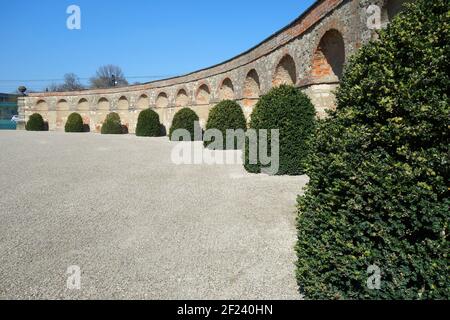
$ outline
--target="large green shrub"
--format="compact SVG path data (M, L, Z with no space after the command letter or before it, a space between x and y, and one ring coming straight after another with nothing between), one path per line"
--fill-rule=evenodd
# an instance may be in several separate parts
M223 141L218 142L223 145L223 149L227 149L226 135L226 131L230 129L235 130L241 129L245 131L247 127L247 123L242 109L239 104L234 101L228 100L224 100L219 103L214 107L210 111L206 127L207 130L214 129L220 130L223 136ZM234 145L232 149L236 149L239 147L235 138ZM206 147L214 141L206 142L205 140L205 145Z
M26 130L29 131L46 131L45 124L43 117L40 114L36 113L30 116L28 121L26 124Z
M65 132L72 133L77 133L84 132L84 127L83 120L80 114L76 113L71 113L73 114L70 114L65 125Z
M308 299L450 299L450 286L448 260L449 240L449 146L450 138L449 125L450 113L449 102L450 2L446 0L417 0L384 31L380 35L380 39L363 47L349 63L340 89L337 94L338 108L320 126L309 161L308 173L311 179L305 195L299 199L298 238L298 284ZM377 266L381 271L381 290L371 290L367 284L376 278L376 274L368 273L368 266Z
M123 134L123 128L121 124L120 116L117 113L113 112L106 117L105 121L102 126L101 130L101 134Z
M273 89L267 94L261 97L256 106L251 116L250 128L258 131L262 129L268 130L269 146L271 139L270 130L275 129L279 129L279 175L298 175L304 173L304 167L303 162L308 153L308 141L310 140L315 127L315 108L308 97L298 89L292 86L283 85ZM249 160L249 144L252 141L247 141L245 151L245 166L246 170L252 173L260 173L263 167L260 163L256 164L252 164Z
M180 129L184 129L188 131L191 135L191 141L195 140L194 134L195 126L195 122L199 122L199 118L197 114L191 109L187 108L183 108L175 114L173 121L172 120L172 125L169 131L169 136L172 141L172 136L175 130Z
M161 127L159 115L154 110L148 109L143 111L139 114L137 126L136 131L136 136L149 137L156 137L160 136L161 131Z

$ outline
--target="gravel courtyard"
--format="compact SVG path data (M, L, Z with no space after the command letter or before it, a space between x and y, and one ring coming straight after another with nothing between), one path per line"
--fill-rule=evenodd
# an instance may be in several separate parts
M35 133L16 131L0 131L0 209L0 299L299 299L295 277L295 212L296 198L307 181L306 177L273 177L247 174L240 165L174 165L171 160L171 151L176 144L169 142L167 138L138 138L134 136L104 136L95 134ZM67 290L68 266L80 266L82 273L80 290Z

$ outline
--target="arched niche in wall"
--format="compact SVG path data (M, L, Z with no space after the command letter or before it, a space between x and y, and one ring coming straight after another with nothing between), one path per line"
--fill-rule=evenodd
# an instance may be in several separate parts
M41 99L42 100L38 100L35 107L36 111L48 111L48 105L46 101Z
M129 103L128 99L124 96L123 96L119 98L117 108L119 110L128 110L129 108Z
M77 104L77 113L78 111L83 119L83 123L89 125L90 123L90 119L89 115L90 107L88 100L84 98L83 98L79 100Z
M251 106L255 105L260 96L261 91L260 88L260 81L259 76L256 70L252 68L248 73L245 80L243 88L243 97L244 101L243 102L244 106Z
M188 95L185 89L180 89L177 94L176 99L176 106L179 107L184 107L188 105L189 99Z
M69 111L70 108L68 102L64 99L62 99L58 101L56 105L56 111Z
M110 103L108 99L104 98L100 98L97 105L97 110L105 111L109 111L110 109Z
M225 78L221 84L221 85L219 89L219 96L220 100L233 100L235 99L234 88L233 84L230 78Z
M77 104L77 111L84 112L82 111L86 112L90 110L89 104L87 99L83 98L79 100Z
M280 61L276 67L272 82L274 87L279 86L283 84L291 85L295 85L297 81L297 71L295 62L293 58L287 53Z
M164 108L168 107L169 103L169 100L167 94L164 92L162 92L158 94L156 101L156 107L159 108Z
M334 29L331 29L324 34L314 54L312 68L312 77L315 79L333 81L339 81L342 76L345 59L345 47L344 40L340 32Z
M103 97L99 99L97 106L96 121L97 125L101 125L104 121L107 115L110 111L110 101L106 98ZM99 131L100 127L98 127L97 126L96 131Z
M196 104L199 105L206 105L210 103L210 91L209 87L205 84L204 84L199 87L199 88L196 95Z
M142 94L138 99L137 104L138 109L140 110L144 110L148 108L149 108L150 104L150 100L148 96L146 94Z
M67 119L70 108L69 103L64 99L62 99L58 101L56 105L56 125L58 128L63 126L65 122Z

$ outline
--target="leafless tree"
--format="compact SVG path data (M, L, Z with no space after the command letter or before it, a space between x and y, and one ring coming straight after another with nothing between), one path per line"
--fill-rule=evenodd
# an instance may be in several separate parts
M96 75L90 79L91 88L95 89L100 88L108 88L116 86L120 87L128 85L128 81L127 81L121 68L117 66L113 65L106 65L101 67L97 70ZM115 79L115 84L114 82Z
M56 83L51 84L48 88L49 91L54 92L76 91L80 91L85 89L85 88L80 82L79 78L73 73L69 73L64 75L64 82L61 84L54 84Z

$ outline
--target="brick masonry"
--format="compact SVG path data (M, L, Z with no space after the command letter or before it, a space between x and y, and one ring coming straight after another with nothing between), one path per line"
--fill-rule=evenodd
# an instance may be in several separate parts
M363 44L376 37L376 32L367 27L367 9L369 5L375 4L382 8L383 23L387 23L387 6L396 6L405 0L317 0L313 6L292 23L260 44L244 53L224 63L179 77L152 82L146 84L119 88L56 93L34 93L19 99L19 114L27 119L33 113L38 112L48 121L50 130L63 130L66 119L71 112L77 112L81 114L85 122L90 125L92 132L98 132L107 114L114 111L119 113L124 124L134 133L139 112L144 109L151 108L158 112L162 123L169 129L174 114L183 107L190 107L199 115L202 127L206 124L209 111L216 103L225 98L233 98L242 105L245 115L249 117L258 97L280 83L292 83L306 92L310 97L317 108L318 116L323 116L326 109L335 107L334 92L338 86L343 66L350 56Z

